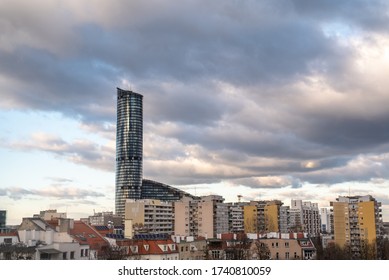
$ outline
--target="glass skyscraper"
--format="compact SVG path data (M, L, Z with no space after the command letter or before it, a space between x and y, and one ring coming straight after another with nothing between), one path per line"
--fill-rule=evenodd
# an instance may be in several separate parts
M117 88L117 117L116 140L116 183L115 206L116 214L124 217L126 199L141 199L143 154L143 96L137 93Z

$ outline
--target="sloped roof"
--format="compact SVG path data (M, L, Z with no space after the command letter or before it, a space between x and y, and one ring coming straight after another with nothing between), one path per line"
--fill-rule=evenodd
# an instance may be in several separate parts
M178 253L178 251L177 244L171 240L125 240L119 243L123 246L128 246L130 247L129 252L130 255L152 255L171 254ZM138 251L136 253L132 252L131 247L134 247L132 246L136 246L138 247ZM175 245L173 250L172 245ZM163 249L165 248L166 250Z
M32 230L30 229L46 231L47 230L54 230L55 232L55 227L49 224L45 221L43 219L39 218L31 217L33 218L23 218L23 220L18 230Z
M81 244L88 244L92 250L99 250L103 247L109 245L107 241L101 236L101 234L92 227L85 223L81 221L74 221L74 225L72 229L71 228L69 234Z

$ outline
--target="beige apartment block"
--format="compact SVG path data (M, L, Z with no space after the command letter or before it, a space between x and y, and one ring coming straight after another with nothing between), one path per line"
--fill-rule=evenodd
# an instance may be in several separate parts
M142 233L165 234L173 234L174 230L173 204L169 202L165 202L158 200L146 199L144 200L127 200L125 203L125 225L132 225L133 229L133 234ZM130 232L127 228L125 232Z
M210 195L208 196L200 197L200 199L194 199L186 198L180 201L174 203L174 211L175 235L200 237L209 238L214 238L217 234L226 233L229 229L228 224L229 226L228 205L224 201L223 197L216 195Z

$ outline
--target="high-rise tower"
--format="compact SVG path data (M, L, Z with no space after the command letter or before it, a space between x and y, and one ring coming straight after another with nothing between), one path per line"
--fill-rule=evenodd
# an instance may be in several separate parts
M115 208L116 214L124 217L125 209L125 203L126 199L141 199L142 178L143 136L143 96L137 93L117 88L117 117L116 140L116 185Z

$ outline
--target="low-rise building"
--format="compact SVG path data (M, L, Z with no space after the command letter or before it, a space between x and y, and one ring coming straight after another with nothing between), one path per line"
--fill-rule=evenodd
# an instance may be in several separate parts
M117 245L121 248L125 248L126 254L124 259L135 260L179 260L179 254L177 244L172 240L168 238L162 239L154 239L157 237L150 237L151 238L137 239L126 239L119 241L117 241Z
M46 221L40 218L24 218L18 230L19 240L28 247L31 247L35 248L35 253L33 259L56 260L74 259L76 260L87 259L89 258L81 255L81 250L89 250L89 246L85 244L81 244L71 236L68 232L72 226L74 221L70 219L57 219L57 226L52 226Z

